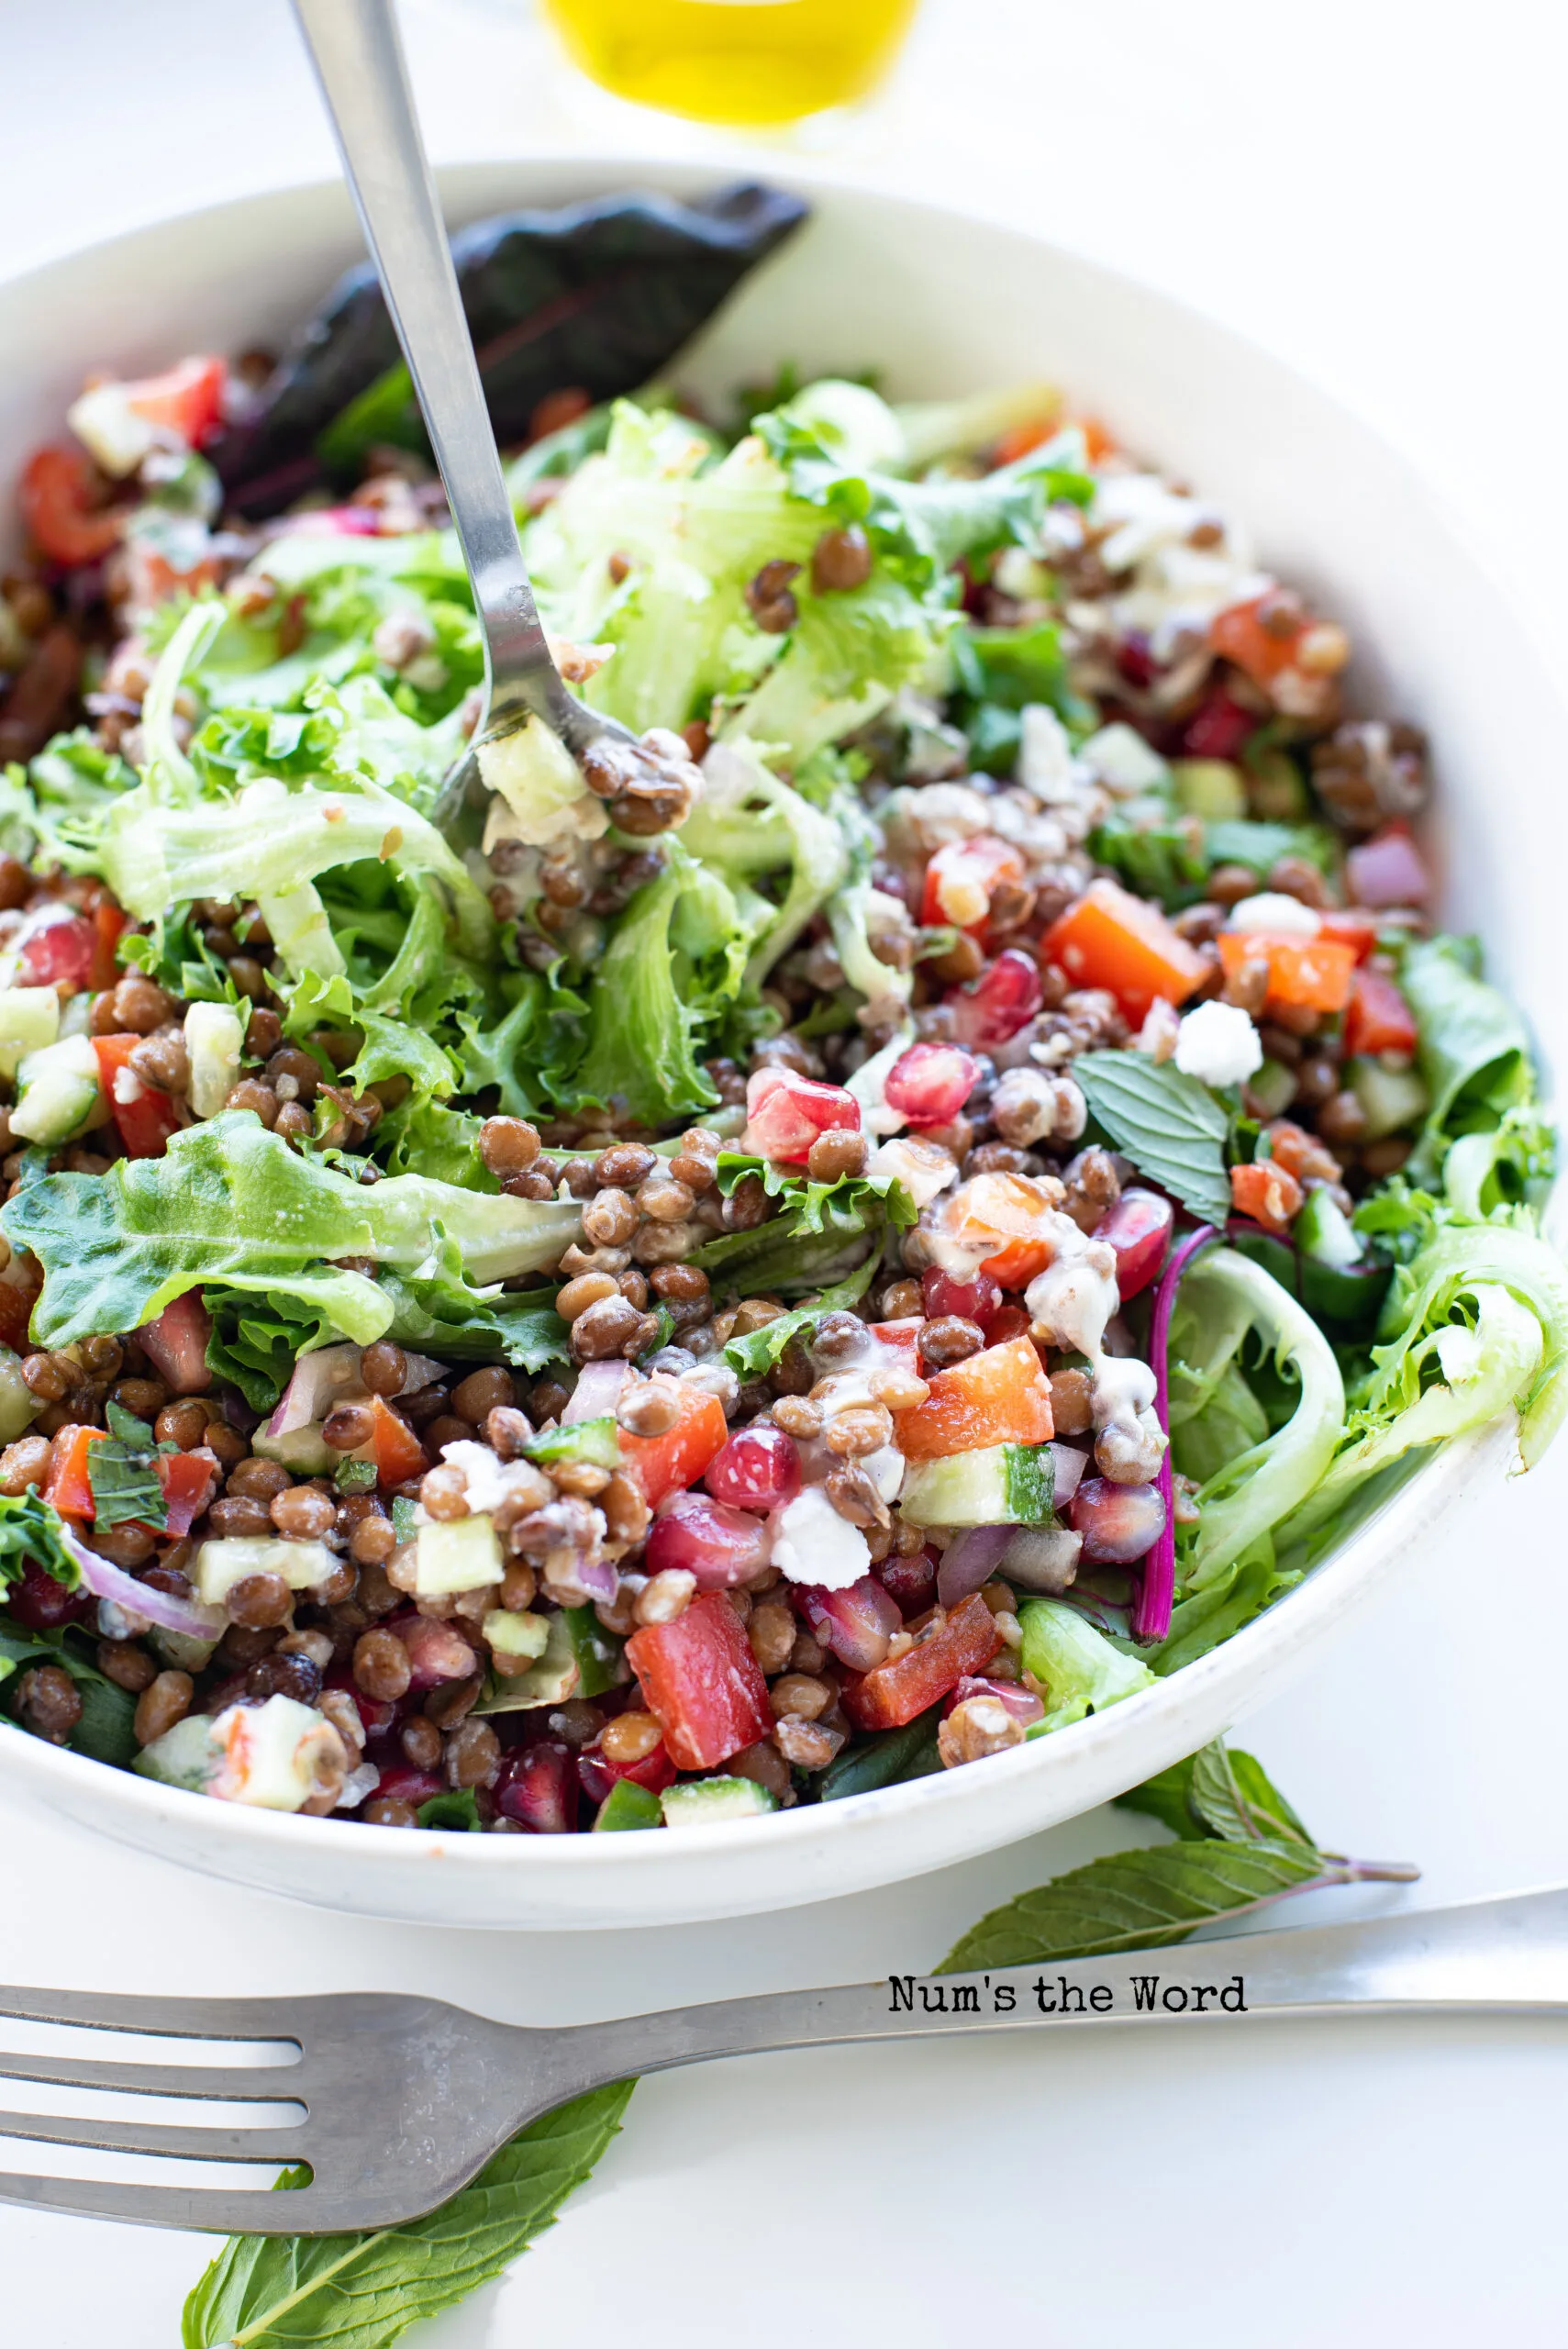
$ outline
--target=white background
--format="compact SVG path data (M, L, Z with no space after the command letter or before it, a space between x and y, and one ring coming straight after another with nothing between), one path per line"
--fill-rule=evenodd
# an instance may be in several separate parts
M426 2349L633 2337L645 2349L728 2349L887 2335L923 2349L961 2337L1282 2349L1419 2337L1429 2349L1488 2338L1526 2349L1563 2337L1559 2254L1568 2036L1558 2024L1423 2022L1087 2036L760 2059L646 2084L596 2177L505 2283L415 2336ZM892 92L839 139L839 169L1022 221L1224 317L1340 395L1413 455L1460 513L1559 670L1567 611L1562 247L1568 174L1561 114L1568 36L1544 0L1462 8L1445 0L1318 0L1310 11L1221 0L930 0ZM0 1820L0 1977L131 1989L422 1988L499 2016L547 2021L927 1965L988 1905L1137 1833L1114 1811L910 1886L783 1917L631 1936L486 1937L340 1921L192 1878L33 1814ZM1422 1863L1418 1888L1319 1897L1317 1916L1568 1879L1560 1617L1568 1450L1458 1527L1246 1733L1324 1842ZM194 203L328 172L332 156L282 0L11 0L0 13L0 272ZM405 21L431 145L439 161L602 144L606 114L563 84L524 13L497 0L407 0ZM203 2242L0 2211L5 2336L57 2349L169 2349ZM1554 788L1563 746L1544 742L1542 786ZM694 135L656 124L653 139L679 150Z

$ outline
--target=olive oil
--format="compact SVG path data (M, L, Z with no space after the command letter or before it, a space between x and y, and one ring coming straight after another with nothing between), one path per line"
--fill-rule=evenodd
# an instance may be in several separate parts
M576 64L594 80L623 98L685 117L725 125L784 125L853 102L869 93L890 64L914 16L917 0L542 0L543 8Z

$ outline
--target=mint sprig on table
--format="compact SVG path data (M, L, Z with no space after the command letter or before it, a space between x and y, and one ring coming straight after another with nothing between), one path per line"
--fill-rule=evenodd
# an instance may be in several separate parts
M617 2131L634 2082L597 2089L546 2116L512 2139L473 2183L433 2213L406 2226L325 2238L231 2237L185 2301L182 2349L386 2349L411 2323L455 2304L500 2274L554 2220L569 2193L585 2179ZM937 1971L1052 1962L1115 1951L1171 1946L1203 1924L1227 1921L1296 1891L1358 1881L1408 1881L1419 1873L1410 1865L1351 1860L1322 1851L1253 1758L1218 1742L1121 1798L1119 1807L1146 1812L1174 1831L1176 1842L1103 1857L1014 1899L983 1918L957 1943Z

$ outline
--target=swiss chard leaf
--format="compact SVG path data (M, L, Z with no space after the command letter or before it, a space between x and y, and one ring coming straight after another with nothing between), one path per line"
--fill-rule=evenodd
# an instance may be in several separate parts
M1230 1192L1223 1152L1229 1122L1226 1111L1201 1083L1168 1063L1158 1063L1140 1052L1102 1051L1081 1055L1072 1063L1073 1074L1096 1121L1145 1177L1169 1192L1200 1219L1222 1227L1230 1210Z
M553 211L521 211L471 224L451 237L452 255L496 437L503 445L526 439L537 403L562 385L581 386L595 403L628 392L655 377L756 262L776 248L805 219L806 207L794 195L755 185L731 185L688 206L656 195L610 196ZM375 272L364 265L348 273L300 331L250 422L226 436L214 454L234 507L252 518L276 512L327 475L351 486L373 441L423 448L424 435Z
M586 2178L617 2131L633 2083L624 2082L591 2092L549 2114L510 2141L470 2186L427 2217L405 2226L356 2234L306 2238L232 2236L184 2303L182 2349L384 2349L417 2320L451 2306L502 2272L554 2218L569 2194Z

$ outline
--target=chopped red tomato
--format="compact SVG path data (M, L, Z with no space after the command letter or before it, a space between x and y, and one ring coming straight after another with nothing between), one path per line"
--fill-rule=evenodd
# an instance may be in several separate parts
M408 1422L379 1396L371 1397L374 1424L373 1441L378 1484L392 1488L423 1474L429 1464L427 1454Z
M93 978L99 949L96 924L80 916L69 915L32 932L21 951L18 974L22 984L31 985L62 985L76 991L99 983Z
M84 451L67 446L50 446L38 451L24 468L19 487L21 512L28 534L47 559L70 567L101 560L117 545L125 529L126 512L94 506L95 474Z
M673 1621L642 1628L629 1639L625 1651L675 1764L684 1769L709 1769L770 1733L773 1724L767 1687L739 1617L725 1593L714 1592L699 1596Z
M1043 417L1012 427L998 439L991 452L993 465L999 468L1015 462L1044 444L1056 429L1056 419L1052 417Z
M115 985L118 974L117 949L120 939L128 926L128 916L112 899L106 896L100 898L91 913L95 941L87 985L94 990L104 990Z
M93 1040L102 1082L126 1154L130 1158L161 1157L171 1136L181 1130L181 1119L171 1094L147 1085L129 1063L131 1052L143 1039L132 1032L97 1037Z
M1000 1288L1021 1288L1051 1260L1051 1225L1054 1211L1050 1196L1033 1177L998 1172L976 1175L960 1186L937 1213L941 1236L969 1249L994 1243L982 1267Z
M1360 968L1354 974L1344 1021L1344 1047L1348 1055L1373 1054L1385 1052L1413 1054L1418 1043L1418 1029L1409 1005L1394 979L1385 972Z
M962 1677L982 1674L1004 1642L984 1598L976 1591L949 1613L944 1623L894 1662L883 1664L845 1685L842 1697L843 1707L859 1727L869 1731L903 1727L944 1697Z
M1223 967L1229 980L1249 961L1266 960L1269 971L1267 1005L1331 1013L1342 1010L1348 1001L1356 961L1356 948L1331 937L1268 936L1222 931L1218 941Z
M682 1414L673 1427L660 1436L639 1437L621 1431L618 1444L627 1471L637 1482L651 1508L670 1494L696 1483L728 1441L724 1411L717 1396L682 1386L676 1388Z
M166 1532L172 1537L183 1537L210 1502L216 1489L217 1464L212 1454L201 1450L158 1454L154 1461L154 1470L164 1495L167 1515Z
M1004 1443L1032 1444L1049 1440L1053 1432L1051 1388L1037 1352L1026 1335L986 1348L936 1374L930 1380L928 1400L897 1417L895 1441L908 1459L934 1459Z
M1041 942L1042 956L1060 967L1077 987L1108 989L1129 1022L1140 1023L1155 999L1182 1004L1204 977L1205 963L1195 949L1180 937L1158 906L1132 896L1110 879L1099 878L1048 929Z
M106 1439L106 1431L76 1424L67 1424L54 1435L50 1466L41 1497L63 1516L88 1520L95 1516L95 1506L88 1471L88 1455L93 1443Z
M200 1290L191 1289L173 1300L155 1319L137 1330L137 1338L156 1370L177 1396L204 1392L212 1386L212 1373L206 1355L213 1330Z
M1266 685L1295 662L1299 638L1311 624L1306 613L1295 613L1271 590L1265 596L1219 613L1210 626L1209 637L1215 650L1259 685Z
M1231 1200L1238 1214L1251 1219L1275 1235L1285 1237L1305 1199L1299 1182L1282 1165L1272 1161L1261 1161L1230 1168Z
M1375 949L1382 925L1374 913L1360 907L1325 911L1320 918L1319 937L1332 940L1353 948L1358 963L1364 963Z
M1026 868L1017 850L995 836L982 834L966 840L951 841L937 850L927 865L920 919L929 926L951 924L972 933L982 930L988 917L992 896L1002 882L1020 883Z
M191 356L159 376L123 383L113 386L131 411L163 434L172 435L191 448L200 448L221 423L228 369L221 357Z

